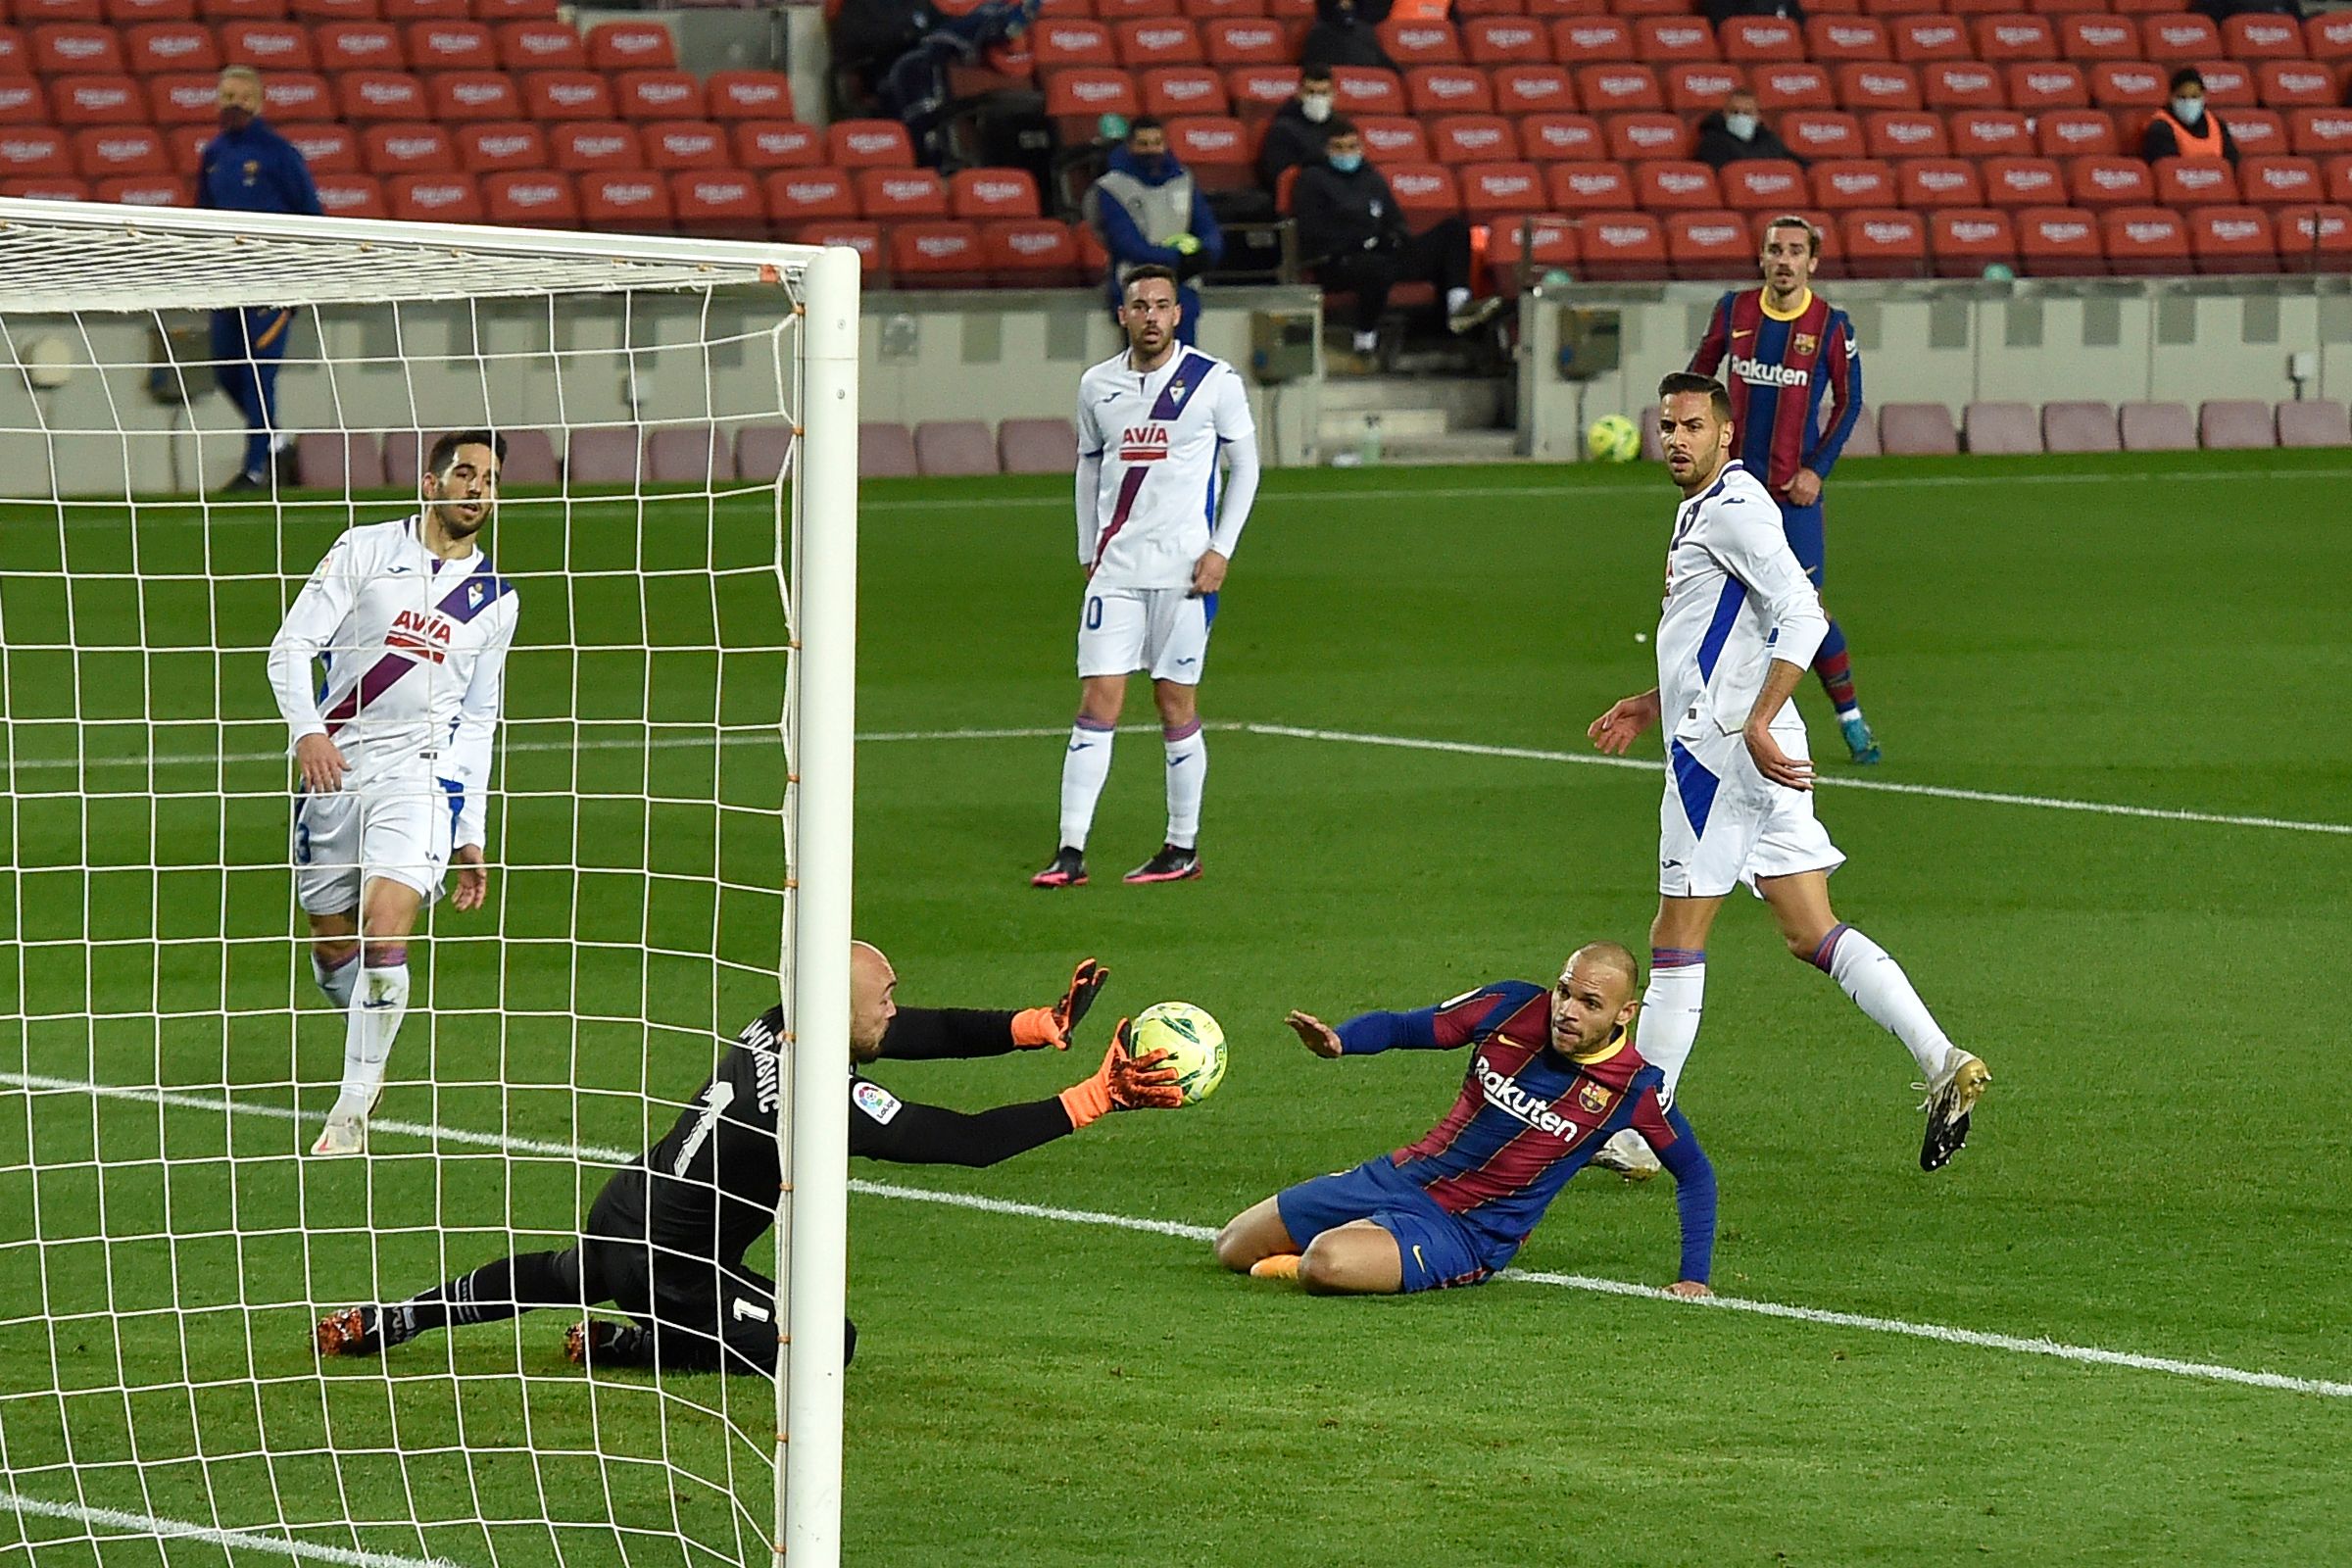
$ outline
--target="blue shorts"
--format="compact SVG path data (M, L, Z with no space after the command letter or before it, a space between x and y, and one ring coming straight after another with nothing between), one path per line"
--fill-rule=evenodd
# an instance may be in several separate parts
M1826 562L1825 518L1822 505L1818 502L1812 506L1801 508L1783 503L1781 508L1786 535L1792 552L1817 589L1822 588Z
M1403 1262L1402 1293L1480 1284L1506 1264L1517 1250L1516 1244L1500 1244L1485 1237L1443 1208L1411 1182L1399 1175L1385 1153L1350 1170L1315 1178L1282 1191L1275 1200L1286 1230L1301 1249L1323 1232L1356 1220L1371 1220L1396 1237Z

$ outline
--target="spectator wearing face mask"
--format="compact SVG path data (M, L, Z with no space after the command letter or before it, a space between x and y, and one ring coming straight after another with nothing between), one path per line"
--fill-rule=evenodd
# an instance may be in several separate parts
M1730 94L1723 109L1706 117L1700 123L1695 157L1717 170L1742 160L1777 159L1805 164L1763 122L1756 94L1740 88Z
M1260 150L1258 166L1262 183L1271 190L1288 169L1323 162L1334 107L1334 83L1330 69L1324 65L1303 68L1297 93L1281 107L1269 122Z
M1470 288L1472 236L1460 217L1446 218L1420 234L1410 234L1386 179L1364 160L1359 133L1348 120L1330 121L1324 160L1301 168L1292 195L1291 214L1297 225L1299 253L1326 291L1354 294L1353 346L1356 353L1370 355L1378 349L1378 326L1392 288L1398 282L1425 281L1441 288L1449 328L1459 335L1492 319L1505 305L1498 296L1476 302Z
M1125 277L1135 268L1150 265L1167 268L1178 274L1181 315L1177 340L1188 346L1196 343L1200 298L1191 279L1216 266L1223 256L1224 239L1215 216L1189 172L1168 150L1163 122L1150 116L1133 121L1126 143L1110 152L1106 172L1088 189L1083 214L1112 259L1107 294L1114 314L1120 307Z
M2184 67L2173 74L2169 105L2154 114L2143 134L2142 157L2152 164L2161 158L2225 158L2234 165L2240 156L2237 144L2222 121L2205 108L2205 87L2200 74L2194 67Z

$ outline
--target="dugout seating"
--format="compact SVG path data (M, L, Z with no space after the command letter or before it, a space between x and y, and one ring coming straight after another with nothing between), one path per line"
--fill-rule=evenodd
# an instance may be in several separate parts
M2119 407L2119 434L2123 451L2147 452L2192 450L2198 445L2197 423L2185 404L2175 402L2127 402Z

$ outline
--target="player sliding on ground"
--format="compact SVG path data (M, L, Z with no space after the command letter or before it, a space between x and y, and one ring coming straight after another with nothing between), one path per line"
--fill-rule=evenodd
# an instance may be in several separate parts
M1777 506L1761 481L1730 454L1734 432L1725 388L1705 376L1679 371L1660 382L1660 430L1670 475L1683 494L1669 549L1666 597L1655 643L1659 687L1619 702L1588 728L1601 752L1619 756L1665 714L1667 766L1661 812L1658 913L1653 924L1651 977L1641 1009L1641 1053L1663 1072L1668 1105L1699 1030L1705 979L1705 944L1714 919L1734 886L1744 881L1771 908L1790 953L1828 972L1870 1017L1897 1036L1911 1053L1928 1094L1921 1167L1937 1170L1965 1144L1972 1109L1991 1080L1984 1062L1948 1040L1894 959L1866 936L1838 920L1827 893L1830 873L1845 860L1815 816L1805 727L1791 697L1828 627L1816 590L1788 544ZM1620 1141L1611 1155L1638 1162L1640 1151Z
M320 1355L373 1355L432 1330L503 1320L539 1308L578 1310L611 1301L633 1322L576 1322L566 1333L566 1351L575 1363L773 1375L778 1348L773 1281L745 1262L748 1249L771 1225L781 1186L777 1130L783 1071L781 1008L771 1008L744 1030L663 1140L610 1179L590 1208L578 1246L502 1258L397 1304L347 1307L320 1320L315 1335ZM1122 1018L1100 1069L1056 1096L969 1114L901 1100L853 1068L849 1089L851 1154L903 1163L988 1166L1082 1128L1111 1110L1179 1107L1183 1099L1160 1052L1131 1057ZM854 1061L985 1056L1049 1046L1064 1051L1109 972L1091 958L1081 962L1059 1002L1015 1012L897 1007L895 971L880 951L859 942L852 953L851 1049ZM854 1323L844 1344L855 1352Z
M1075 414L1080 454L1076 477L1078 561L1087 578L1078 640L1079 708L1062 767L1058 849L1031 885L1064 889L1089 880L1083 854L1103 785L1131 672L1149 669L1163 729L1168 828L1161 850L1123 877L1129 883L1173 882L1200 875L1198 837L1208 754L1196 702L1219 592L1257 489L1259 466L1248 392L1234 367L1177 343L1177 278L1167 268L1146 265L1127 274L1119 316L1130 349L1083 372ZM1220 458L1231 466L1222 503L1216 485Z
M1706 1296L1715 1227L1716 1192L1712 1167L1681 1110L1664 1108L1657 1094L1660 1077L1627 1036L1639 975L1633 955L1618 944L1601 942L1577 950L1550 990L1521 980L1493 984L1438 1005L1409 1012L1367 1012L1335 1028L1297 1010L1287 1020L1310 1051L1329 1059L1396 1049L1472 1050L1462 1090L1449 1112L1420 1141L1348 1171L1309 1180L1265 1200L1231 1220L1214 1241L1223 1266L1259 1277L1294 1276L1309 1291L1324 1294L1395 1294L1480 1284L1506 1265L1566 1183L1617 1129L1636 1128L1655 1147L1677 1182L1683 1254L1673 1295Z
M445 434L432 445L419 480L422 510L407 519L353 526L336 542L300 591L270 647L267 665L300 776L292 829L297 897L310 921L316 984L348 1016L342 1085L313 1154L360 1155L411 992L407 946L423 908L439 897L450 864L458 867L457 910L478 910L487 895L484 850L491 757L519 598L475 543L495 515L505 439L487 430ZM313 662L324 671L323 684L314 688Z

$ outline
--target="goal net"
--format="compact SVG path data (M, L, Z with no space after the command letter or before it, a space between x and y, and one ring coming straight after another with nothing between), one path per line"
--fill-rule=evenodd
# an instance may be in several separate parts
M832 1562L838 1555L858 269L851 252L709 241L0 202L0 686L7 790L0 954L0 1556L36 1567L304 1559L380 1567ZM287 607L345 529L417 515L420 463L440 435L473 428L507 438L501 499L480 543L518 604L487 799L487 896L478 909L431 905L409 946L412 988L363 1158L310 1155L343 1070L346 1012L322 994L292 872L298 789L265 660ZM320 1357L314 1325L344 1306L398 1302L507 1255L569 1249L606 1179L669 1130L738 1031L779 1003L786 1017L779 1218L746 1264L776 1279L777 1376L573 1364L565 1329L618 1311L585 1302L425 1334L373 1357ZM282 322L272 482L234 497L210 494L240 467L246 422L217 385L251 364L211 346L214 312Z

